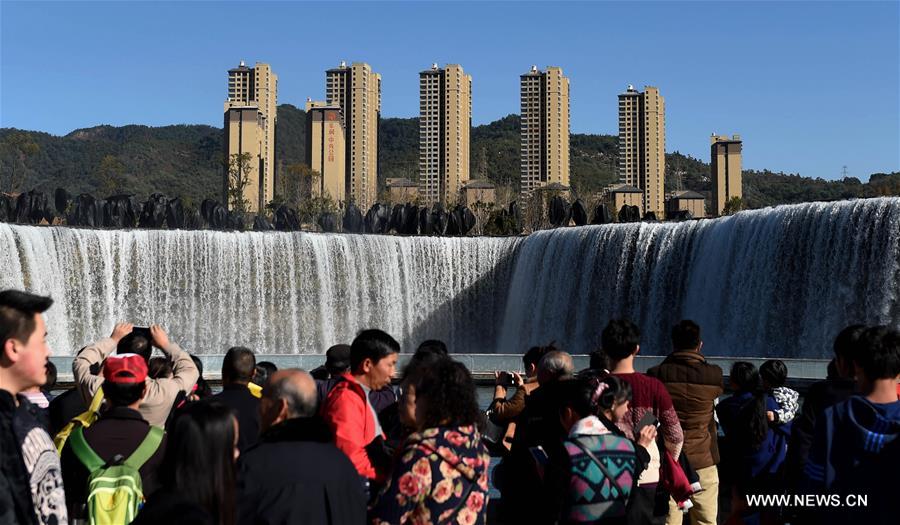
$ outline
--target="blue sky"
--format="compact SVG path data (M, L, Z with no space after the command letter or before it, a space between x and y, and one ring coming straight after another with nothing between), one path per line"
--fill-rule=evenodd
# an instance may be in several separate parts
M227 70L240 60L269 62L279 77L279 102L302 106L307 97L324 98L324 70L344 60L369 62L383 77L383 117L412 117L418 114L418 72L433 63L460 63L473 77L473 122L480 125L518 111L518 77L532 66L559 65L571 79L572 132L617 134L617 95L629 84L658 86L667 102L667 148L707 159L709 133L743 135L746 167L838 179L845 164L850 175L866 180L869 174L900 169L900 2L495 2L244 3L240 2L1 2L0 13L0 126L60 133L101 124L221 124ZM269 33L253 32L267 20L273 24ZM253 35L244 41L236 37L243 32Z

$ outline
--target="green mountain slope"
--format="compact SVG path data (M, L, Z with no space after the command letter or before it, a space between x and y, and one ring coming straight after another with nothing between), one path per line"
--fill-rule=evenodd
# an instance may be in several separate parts
M0 191L37 188L48 193L61 186L73 193L88 192L101 195L108 179L103 174L104 161L120 166L119 185L142 198L155 191L181 196L189 203L198 204L204 197L222 199L222 128L199 125L152 127L131 125L121 127L101 126L77 130L61 137L39 132L0 128ZM744 205L753 208L785 203L900 194L900 173L873 174L868 184L854 178L834 181L763 171L745 170L744 175ZM510 115L489 124L473 127L471 133L471 178L487 178L500 186L518 190L519 162L519 117ZM615 181L617 136L571 134L571 185L578 196L587 196ZM383 188L385 178L402 177L416 180L418 176L418 118L383 118L379 125L379 187ZM306 112L289 104L279 105L276 138L276 163L279 174L287 165L304 162L306 143ZM688 189L710 195L709 164L678 152L666 154L667 170L666 190ZM6 144L16 134L36 143L38 151L30 156L24 155Z

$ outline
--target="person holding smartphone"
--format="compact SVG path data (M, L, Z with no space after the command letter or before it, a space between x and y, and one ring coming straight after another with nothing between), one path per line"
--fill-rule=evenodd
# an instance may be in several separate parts
M190 394L199 377L199 372L190 355L169 339L168 333L159 325L153 325L148 328L136 328L132 323L117 323L110 336L88 345L77 354L73 361L73 373L76 386L84 401L88 406L103 383L101 367L105 360L112 352L137 354L149 361L153 347L159 348L172 364L174 375L170 378L147 379L146 392L139 408L141 415L153 426L164 427L179 392Z

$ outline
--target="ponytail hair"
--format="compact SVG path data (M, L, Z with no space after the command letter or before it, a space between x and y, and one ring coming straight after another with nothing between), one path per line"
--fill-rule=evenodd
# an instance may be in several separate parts
M581 419L592 415L599 418L609 430L615 433L619 433L617 426L602 413L607 410L612 410L614 406L632 399L632 391L629 384L614 376L606 374L588 374L564 381L565 385L561 390L560 408L570 407Z

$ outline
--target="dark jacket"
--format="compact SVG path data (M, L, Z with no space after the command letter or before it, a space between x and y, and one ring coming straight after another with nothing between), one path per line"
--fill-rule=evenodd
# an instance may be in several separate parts
M558 409L559 382L552 382L539 387L525 398L525 408L516 419L516 430L510 451L494 472L494 477L502 494L501 503L504 521L511 523L553 523L558 516L558 506L553 504L554 492L542 477L535 458L536 448L541 447L551 463L566 455L563 443L567 435L559 420ZM531 505L522 505L525 500Z
M68 423L75 417L85 412L88 408L85 404L79 392L75 387L52 399L49 406L49 421L50 425L49 432L52 438Z
M803 471L806 464L813 438L816 423L822 416L826 408L846 400L852 396L856 389L856 384L853 379L837 378L829 378L812 385L804 397L803 405L799 414L793 421L786 462L787 486L797 486L803 476Z
M245 384L230 384L223 386L223 391L216 395L212 399L219 401L233 410L237 419L239 428L238 447L242 453L258 440L260 423L259 414L259 399L252 394Z
M172 525L219 525L209 513L199 505L186 499L176 491L165 488L154 493L140 511L132 525L155 525L159 524Z
M126 458L134 452L150 431L150 425L138 411L125 407L111 407L103 413L97 421L83 431L85 439L90 447L102 460L109 461L117 455L121 455ZM63 477L66 489L66 500L70 518L82 518L86 516L84 506L87 501L87 483L90 473L77 457L71 447L71 441L67 440L61 454ZM164 455L166 440L165 436L153 456L139 469L145 497L154 493L159 487L156 473Z
M349 459L332 444L333 436L328 426L318 417L289 419L269 429L260 436L260 441L240 456L238 464L237 500L238 508L238 524L271 525L278 524L315 525L362 524L366 516L366 499L362 481Z
M659 379L665 386L670 395L684 434L684 452L693 468L700 469L718 464L720 460L717 439L717 432L713 415L715 399L723 394L723 373L719 366L709 364L701 354L691 351L674 351L661 364L648 370L647 375Z
M747 438L749 430L747 423L748 412L754 401L754 394L749 392L740 392L720 402L716 410L726 438L729 440L730 457L729 461L733 466L737 482L746 490L754 487L759 489L758 483L765 483L780 470L784 461L791 424L770 425L762 442L758 447L754 447ZM778 404L771 396L765 395L766 411L778 410Z
M896 492L897 468L900 463L900 401L887 404L872 403L859 394L827 408L818 418L804 474L805 479L800 482L801 490L807 493L824 493L848 502L850 495L868 497L864 506L842 506L814 509L808 522L827 525L852 523L879 524L896 523L900 506Z
M29 477L21 454L21 450L13 426L13 419L16 409L14 397L7 391L0 388L0 523L7 524L37 524L37 519L32 501Z

